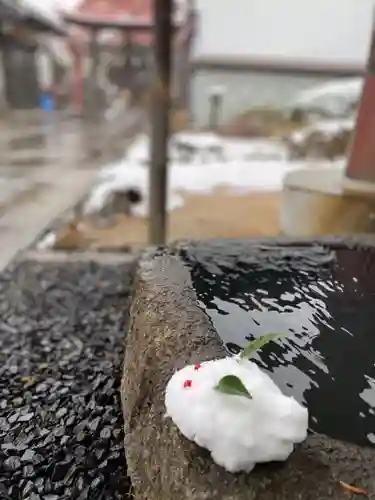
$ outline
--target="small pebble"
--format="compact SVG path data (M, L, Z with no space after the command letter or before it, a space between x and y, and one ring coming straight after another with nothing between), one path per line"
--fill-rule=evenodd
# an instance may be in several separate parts
M8 422L11 424L15 423L19 418L19 413L16 413L12 415L8 418Z
M31 495L30 495L28 500L41 500L41 499L40 495L39 495L35 493L31 493Z
M100 433L100 437L103 439L109 439L111 437L112 429L109 427L105 427Z
M0 431L7 432L10 428L10 422L8 422L6 418L0 418Z
M48 389L48 387L45 383L41 383L36 386L35 391L37 393L46 393Z
M23 455L22 454L21 460L25 462L26 461L32 461L35 456L35 451L34 451L30 449L28 451L27 449Z
M60 420L62 418L68 413L68 410L65 408L63 408L59 410L56 414L56 419Z
M4 460L4 464L5 468L9 469L14 470L18 469L21 465L21 462L19 458L15 456L13 456Z
M21 422L27 422L31 420L33 418L34 414L35 413L30 412L20 416L18 420Z

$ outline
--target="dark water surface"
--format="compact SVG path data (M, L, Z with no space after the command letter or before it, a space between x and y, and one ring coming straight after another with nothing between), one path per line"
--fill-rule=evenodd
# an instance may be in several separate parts
M266 370L284 392L293 396L309 408L311 430L358 444L375 446L375 249L333 249L320 247L294 248L261 248L256 251L245 252L231 248L226 255L223 249L215 249L211 255L207 248L183 252L181 256L189 266L199 299L229 351L235 354L252 338L268 332L285 332L286 337L265 347L255 361Z

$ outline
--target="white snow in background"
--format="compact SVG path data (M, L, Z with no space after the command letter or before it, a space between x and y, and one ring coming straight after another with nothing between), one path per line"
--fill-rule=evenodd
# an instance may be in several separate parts
M249 159L259 159L278 160L286 157L285 148L279 141L270 139L260 139L252 140L246 139L224 138L212 133L190 133L185 132L177 134L170 139L169 146L169 156L171 160L179 161L181 156L176 149L176 142L196 150L192 163L200 164L208 157L215 158L215 150L221 149L226 160ZM125 155L125 161L147 165L149 161L150 153L150 143L148 135L144 134L139 136L136 140L128 149ZM102 170L100 176L104 178L118 170L117 164L115 167L107 167Z
M290 107L305 109L320 109L335 116L343 116L353 109L360 100L363 84L363 78L352 78L339 81L333 81L320 85L315 86L302 92L290 103Z
M210 450L213 459L217 464L234 473L241 471L250 472L257 463L286 460L293 451L294 445L306 440L308 424L308 410L291 397L285 396L268 375L261 370L255 363L235 357L229 357L222 359L205 362L198 366L187 366L175 373L167 384L165 396L166 416L171 418L184 436L198 445ZM242 396L224 394L215 390L221 378L227 375L236 375L252 396L252 400ZM190 387L184 387L186 379L192 382Z
M83 0L20 0L20 5L33 12L37 13L42 16L56 24L62 24L63 20L62 19L61 12L66 11L64 12L77 8L81 4Z
M350 131L354 130L355 124L355 117L346 119L324 120L320 120L316 122L311 125L300 130L294 132L290 134L289 139L292 143L296 144L300 144L304 142L308 137L315 133L321 134L324 138L328 140L339 134L341 132L346 131Z
M53 248L56 243L57 239L57 235L55 233L51 232L47 232L41 240L37 242L37 246L36 244L37 249L43 251L43 250L47 250Z
M48 20L55 24L62 24L62 19L60 14L56 6L56 2L35 0L22 0L21 3L24 8L43 17Z
M218 186L226 186L238 192L263 191L277 191L282 189L283 179L286 173L307 163L288 162L286 147L280 142L266 139L252 140L221 138L214 134L183 133L174 135L170 142L169 155L171 159L169 167L168 186L168 203L167 207L169 211L181 207L184 202L182 193L209 194ZM134 207L134 215L145 217L148 213L148 199L149 171L148 167L149 151L149 140L147 136L140 136L130 148L124 160L116 164L104 168L99 174L99 182L92 191L84 207L84 213L91 214L100 211L113 191L123 191L130 188L139 188L144 198L143 202ZM175 145L176 141L189 145L194 150L192 162L183 161Z
M356 98L358 97L363 85L363 78L351 78L343 80L338 81L336 80L320 85L316 86L301 93L297 100L302 101L309 101L313 99L325 97L329 97L338 95L343 96L349 98Z

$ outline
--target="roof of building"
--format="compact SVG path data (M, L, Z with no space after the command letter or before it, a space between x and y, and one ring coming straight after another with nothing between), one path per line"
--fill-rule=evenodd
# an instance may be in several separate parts
M86 27L90 26L100 28L127 28L133 31L138 31L133 36L133 40L145 44L150 44L152 40L152 33L154 13L153 12L154 5L152 0L82 0L78 6L66 15L66 20ZM189 0L175 0L175 22L178 25L185 20Z
M115 21L123 18L127 19L131 18L135 20L152 21L153 14L152 9L153 7L152 0L83 0L83 1L76 10L77 14L88 16L103 20L111 20Z

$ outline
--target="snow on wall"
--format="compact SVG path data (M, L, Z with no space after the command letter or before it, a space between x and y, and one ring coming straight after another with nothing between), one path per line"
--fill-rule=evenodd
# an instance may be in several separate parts
M298 94L294 100L290 104L292 107L302 109L319 109L324 110L334 116L344 116L353 112L359 102L364 82L362 78L352 78L350 79L342 79L338 81L333 80L321 85L314 86Z

